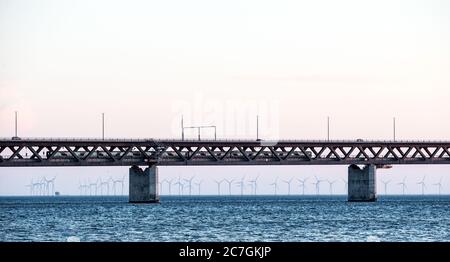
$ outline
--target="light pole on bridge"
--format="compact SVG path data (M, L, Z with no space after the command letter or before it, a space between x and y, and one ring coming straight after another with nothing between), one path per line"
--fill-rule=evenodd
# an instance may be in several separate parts
M393 138L395 142L396 140L396 119L397 118L393 117Z
M330 139L330 118L328 115L327 120L327 141L331 140Z
M257 115L257 120L256 118L257 122L257 130L256 128L257 141L259 141L259 115Z
M15 136L17 139L18 135L18 111L15 111Z
M181 122L182 136L182 140L184 140L184 117L182 114Z
M102 140L106 139L105 138L105 113L102 113Z

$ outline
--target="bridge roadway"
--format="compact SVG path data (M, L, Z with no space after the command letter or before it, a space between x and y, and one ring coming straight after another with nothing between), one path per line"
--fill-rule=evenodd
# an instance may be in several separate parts
M406 164L450 164L450 141L323 141L293 140L267 141L243 140L206 140L202 141L186 140L134 139L39 139L23 138L21 139L0 139L0 167L49 166L147 166L156 164L165 166L176 165L346 165L355 164L366 165L370 164L381 165Z
M64 166L132 166L129 170L129 202L140 203L159 202L158 181L158 166L197 165L348 165L348 201L376 201L376 169L390 166L396 164L450 164L450 141L368 141L359 139L352 141L328 141L288 140L272 141L240 140L207 140L197 141L193 140L155 139L65 139L8 138L0 140L0 167ZM143 170L138 166L147 166ZM365 166L360 169L359 165Z

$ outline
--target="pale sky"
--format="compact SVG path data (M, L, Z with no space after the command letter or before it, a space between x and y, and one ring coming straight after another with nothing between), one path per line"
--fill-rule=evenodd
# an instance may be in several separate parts
M210 0L174 1L15 1L0 0L0 137L12 137L14 130L14 111L19 110L19 137L99 137L101 133L101 113L106 112L106 136L133 138L151 137L164 138L180 137L179 123L182 113L188 125L207 124L218 125L218 138L256 138L255 115L260 114L261 137L271 139L321 139L326 137L326 117L331 116L331 139L392 139L392 116L397 118L397 139L427 139L450 140L450 2L429 0L395 1L214 1ZM61 169L0 169L0 194L26 194L24 185L33 177L58 174L63 192L76 193L75 183L84 178L102 176L128 174L127 168L94 169L82 168L77 171ZM226 169L184 168L181 175L187 177L215 171L219 179L226 177L239 178L245 174L253 178L259 173L269 182L275 174L287 177L314 172L324 177L334 172L338 180L346 176L346 166L338 167L315 167L311 170L304 167ZM450 166L396 167L379 173L390 174L397 184L407 174L411 182L411 193L420 191L417 182L426 174L432 184L444 175L443 190L450 193L450 183L445 183L445 174L450 175ZM161 178L178 177L180 170L173 168L161 168ZM211 180L204 190L214 192L215 185ZM401 187L392 185L393 192L401 192ZM204 136L212 138L213 133L205 131ZM195 132L187 136L195 139ZM437 189L430 185L429 191ZM263 192L271 192L269 187Z

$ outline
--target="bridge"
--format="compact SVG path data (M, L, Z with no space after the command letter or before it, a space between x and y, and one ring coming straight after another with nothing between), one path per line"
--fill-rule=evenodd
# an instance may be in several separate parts
M74 166L130 166L130 202L157 202L159 198L157 185L158 177L157 166L204 165L349 165L348 201L376 201L376 169L388 167L397 164L450 164L450 141L368 141L359 139L354 141L286 140L275 141L257 140L201 140L151 139L55 139L21 138L16 137L5 139L0 139L0 167ZM138 166L144 166L149 167L143 170ZM356 165L365 165L362 169Z

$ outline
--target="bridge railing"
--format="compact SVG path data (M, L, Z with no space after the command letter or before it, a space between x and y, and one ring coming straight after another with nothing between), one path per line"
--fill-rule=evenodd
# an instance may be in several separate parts
M109 138L105 139L99 138L73 137L22 137L18 138L2 137L1 136L0 141L8 142L15 141L33 141L56 142L153 142L151 141L160 142L208 142L212 143L217 142L231 142L229 143L241 142L280 143L363 143L361 144L368 143L450 143L450 140L426 140L422 139L412 140L400 140L364 139L357 139L353 140L347 139L319 140L321 139L304 139L300 140L296 139L264 140L240 139L204 139L200 140L196 139L192 139L164 138Z

